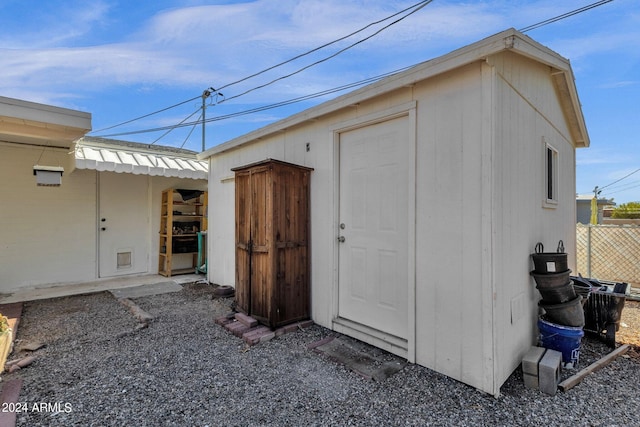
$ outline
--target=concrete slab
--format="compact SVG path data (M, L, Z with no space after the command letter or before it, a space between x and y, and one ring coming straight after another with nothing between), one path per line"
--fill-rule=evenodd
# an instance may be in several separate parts
M406 360L354 339L344 336L338 336L330 340L326 339L319 345L310 344L309 347L316 351L345 366L366 378L372 380L381 381L389 377L402 369L407 364Z
M24 288L9 294L0 294L0 304L4 304L53 298L93 293L148 284L164 282L170 280L163 276L156 274L146 275L120 276L120 277L100 279L88 282L60 283L52 284L29 288ZM172 277L171 280L178 284L191 283L201 280L206 280L206 276L199 274L188 274Z
M163 281L165 282L153 283L130 287L109 290L117 299L124 298L130 299L173 292L178 292L182 290L182 286L173 281Z

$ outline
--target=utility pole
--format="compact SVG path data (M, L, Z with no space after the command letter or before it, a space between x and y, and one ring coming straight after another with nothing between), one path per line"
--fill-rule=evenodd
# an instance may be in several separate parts
M600 191L598 186L596 186L593 191L594 191L594 196L591 202L591 214L590 223L594 225L598 223L598 208L597 201Z
M206 100L212 93L213 88L209 88L204 90L202 96L202 152L206 151L205 150L205 122Z

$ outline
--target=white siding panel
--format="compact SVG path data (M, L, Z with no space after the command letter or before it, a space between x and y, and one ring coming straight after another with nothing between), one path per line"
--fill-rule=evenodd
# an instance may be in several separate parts
M495 201L497 207L494 219L496 234L494 255L496 292L495 311L497 356L496 363L496 378L500 385L517 366L530 345L535 344L538 293L528 272L533 268L529 255L538 241L543 242L546 248L554 250L559 240L563 240L571 259L575 259L575 166L574 147L568 142L569 135L552 83L549 68L518 56L506 54L492 60L496 70L496 104L500 105L496 119L495 178ZM544 152L543 137L559 151L559 204L553 209L544 208ZM512 304L518 305L521 300L527 301L522 318L513 317Z
M0 149L0 220L1 227L0 250L0 292L9 292L18 288L52 283L81 281L94 279L96 270L96 184L96 171L77 171L73 173L64 172L61 187L37 187L33 174L33 165L37 162L47 165L64 165L66 170L67 149L59 150L28 147L11 144L1 144Z
M483 311L483 293L487 292L482 281L482 258L483 251L481 206L482 184L482 93L480 66L476 64L417 86L414 90L420 99L418 110L418 140L416 214L417 267L416 314L416 362L484 390L491 389L485 378L491 378L491 373L486 373L485 358L490 356L483 353L487 341L491 342L491 331L487 329L482 317L491 315Z

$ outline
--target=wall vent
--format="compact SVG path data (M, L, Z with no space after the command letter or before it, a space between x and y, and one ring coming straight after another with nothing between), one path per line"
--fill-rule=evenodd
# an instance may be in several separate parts
M117 255L117 269L121 269L130 268L132 267L132 254L131 250L126 252L118 252Z

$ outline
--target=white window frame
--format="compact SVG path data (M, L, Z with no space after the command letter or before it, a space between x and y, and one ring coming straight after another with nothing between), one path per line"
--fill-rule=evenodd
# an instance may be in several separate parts
M556 208L558 204L559 176L559 153L557 149L546 141L544 137L542 138L543 146L543 162L544 168L543 179L544 183L543 190L543 207L550 208Z

